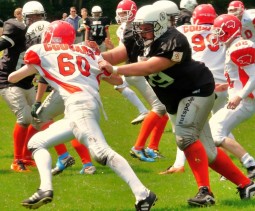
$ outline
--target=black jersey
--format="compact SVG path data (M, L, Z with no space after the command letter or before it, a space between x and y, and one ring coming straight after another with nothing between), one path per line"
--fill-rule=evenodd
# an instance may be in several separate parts
M163 57L167 58L178 63L171 67L165 70L158 73L152 74L145 77L151 86L161 102L167 107L167 111L171 114L175 114L177 111L178 105L181 99L190 96L208 96L212 94L214 90L214 81L213 76L211 72L204 64L204 63L192 60L191 55L191 49L187 39L183 34L173 27L171 27L159 38L153 43L143 56L148 58L156 56ZM129 58L130 57L133 57L132 50L137 46L136 42L133 42L133 48L129 46L132 42L125 40L124 45L125 43ZM128 38L131 40L131 37Z
M89 31L89 38L87 39L94 41L99 45L103 44L102 43L105 39L107 35L106 36L106 31L108 28L110 24L110 19L107 17L102 17L96 18L92 17L88 17L87 19L86 17L86 24L87 28Z
M17 63L20 55L24 50L25 52L25 40L26 26L22 23L13 18L6 21L4 24L2 37L0 38L0 42L9 42L10 46L9 47L4 49L4 53L2 58L0 60L0 89L5 88L9 86L17 86L21 88L28 89L32 87L33 86L32 81L33 77L28 77L22 80L15 84L12 84L8 82L8 77L10 73L16 70Z

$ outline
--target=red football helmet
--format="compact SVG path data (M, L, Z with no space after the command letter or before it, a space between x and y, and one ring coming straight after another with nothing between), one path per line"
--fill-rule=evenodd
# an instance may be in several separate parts
M241 31L242 25L239 19L236 17L232 15L226 14L225 14L218 16L214 21L214 26L213 24L214 29L214 33L220 42L227 43L233 38L241 36Z
M229 3L228 10L228 14L234 15L235 16L239 18L243 15L245 8L243 2L239 1L233 1Z
M49 24L49 25L43 35L42 39L42 43L52 43L52 44L56 43L61 44L68 44L70 45L74 43L76 36L75 30L73 26L69 23L65 21L58 20Z
M217 15L215 11L215 10L211 4L200 4L194 9L192 17L192 20L194 24L213 24L214 21Z
M135 2L131 0L121 0L117 6L116 13L116 20L120 21L121 23L124 22L132 22L134 19L137 11L137 7ZM119 14L123 12L127 13L126 14L124 17L122 14Z

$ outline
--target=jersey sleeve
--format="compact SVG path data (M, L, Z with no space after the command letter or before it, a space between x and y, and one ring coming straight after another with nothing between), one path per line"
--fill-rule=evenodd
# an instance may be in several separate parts
M29 48L25 54L24 59L25 64L29 64L40 65L41 63L41 61L39 55L37 54L35 49L33 45L31 48Z
M236 48L233 50L232 51L230 55L231 60L238 66L240 67L244 67L248 65L254 64L255 62L255 47L253 43L247 40L243 40L235 44Z
M4 24L2 36L6 38L6 40L12 43L12 46L14 46L16 42L25 42L25 36L26 28L24 24L17 21L14 20L16 19L8 19Z

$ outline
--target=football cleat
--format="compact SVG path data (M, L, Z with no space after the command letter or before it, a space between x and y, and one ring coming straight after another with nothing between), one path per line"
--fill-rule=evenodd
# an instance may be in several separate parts
M156 200L157 202L157 198L155 194L151 191L150 192L148 197L147 197L143 200L138 201L135 205L136 210L139 211L148 211L150 210L153 205L154 207Z
M178 167L171 166L166 169L166 170L159 173L160 175L167 174L180 173L184 173L185 171L184 166Z
M32 159L24 159L22 160L26 167L27 166L36 167L36 164L34 160Z
M148 114L148 112L143 112L145 113L140 113L138 117L136 117L133 121L132 119L131 124L136 125L141 123L145 118Z
M96 167L91 164L93 163L86 163L88 164L84 164L82 169L80 170L80 174L94 174L96 171Z
M244 200L245 199L251 199L255 194L255 186L254 182L251 182L250 184L242 188L240 187L237 188L240 196L240 199Z
M206 187L201 187L195 197L188 200L188 204L194 206L203 207L210 206L215 204L215 201L213 193L209 192L209 189Z
M150 149L148 146L145 150L145 154L148 155L146 156L154 159L159 158L164 158L164 156L159 153L159 150Z
M247 173L249 178L251 179L255 179L255 166L250 166L252 167L247 168Z
M142 161L149 162L153 162L156 161L152 158L147 157L145 153L144 149L140 150L136 150L133 146L130 151L130 154L132 157L140 159Z
M45 204L50 203L53 199L53 191L51 190L45 191L41 191L43 190L37 189L39 190L35 193L29 198L21 202L21 205L27 208L32 209L36 209L40 207Z
M16 160L11 164L11 168L13 171L20 172L30 172L30 171L25 165L22 160Z
M56 167L51 170L53 171L51 171L53 176L57 175L63 172L63 170L75 164L75 160L72 156L68 155L66 158L62 159L58 158L58 160L56 164Z

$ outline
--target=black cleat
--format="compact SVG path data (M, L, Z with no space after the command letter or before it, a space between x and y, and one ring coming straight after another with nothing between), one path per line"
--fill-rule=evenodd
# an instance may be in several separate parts
M210 206L215 204L215 201L213 193L210 193L208 188L206 187L201 187L199 190L199 191L195 197L188 200L188 204L194 206L203 207Z
M66 158L62 159L58 158L58 160L55 167L51 170L53 171L51 171L53 176L57 175L63 172L65 168L66 169L68 167L70 167L75 164L75 160L72 156L68 155Z
M136 210L139 211L148 211L150 210L153 205L154 207L156 200L157 202L157 198L156 195L152 192L150 190L149 196L145 198L146 199L140 201L136 204L135 205Z
M251 183L243 188L238 187L238 189L237 187L240 197L240 199L251 199L255 194L255 186L254 182L251 182Z
M31 196L31 197L27 199L22 202L21 201L21 205L27 208L32 209L36 209L40 207L45 204L50 203L53 199L53 191L51 190L45 191L41 191L43 190L38 189L38 191Z

